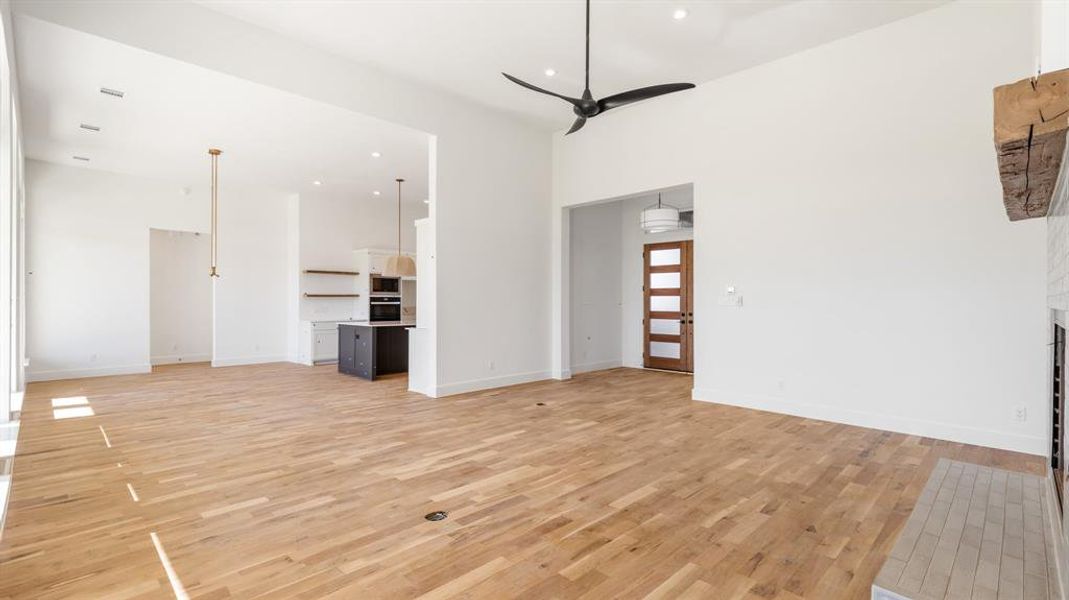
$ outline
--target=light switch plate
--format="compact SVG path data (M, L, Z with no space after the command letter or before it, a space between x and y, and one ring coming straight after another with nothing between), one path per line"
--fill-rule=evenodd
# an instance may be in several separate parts
M737 294L728 294L720 297L719 302L719 306L742 307L743 303L743 299L741 295Z

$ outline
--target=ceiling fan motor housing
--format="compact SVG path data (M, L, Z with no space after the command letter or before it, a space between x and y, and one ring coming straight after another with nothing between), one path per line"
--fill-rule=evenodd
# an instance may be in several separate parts
M579 102L581 103L572 109L577 116L589 118L597 115L601 110L596 101L592 99L584 99Z

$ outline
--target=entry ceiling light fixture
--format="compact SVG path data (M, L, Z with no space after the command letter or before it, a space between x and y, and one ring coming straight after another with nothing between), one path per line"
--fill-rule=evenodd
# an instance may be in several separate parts
M658 194L658 203L644 209L641 214L641 226L646 233L657 233L676 230L680 229L680 212L678 208L670 205L663 205L660 192Z
M584 126L587 120L610 109L695 87L692 83L669 83L634 89L597 100L593 96L590 89L590 0L586 0L586 43L585 88L580 98L569 97L532 85L506 73L501 73L509 80L530 90L562 99L572 105L577 118L566 135L576 132Z
M211 241L210 239L211 256L210 277L216 278L219 277L217 256L218 252L217 226L218 222L218 160L223 151L212 147L208 152L211 158L211 182L210 186L211 192Z
M398 239L397 255L388 257L386 268L387 275L401 277L416 275L415 263L412 258L401 254L401 187L404 179L398 177L397 182L398 235Z

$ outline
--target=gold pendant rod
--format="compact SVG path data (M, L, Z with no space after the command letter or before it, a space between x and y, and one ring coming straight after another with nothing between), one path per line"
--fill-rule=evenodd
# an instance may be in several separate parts
M218 149L213 148L208 151L211 158L211 256L210 277L219 277L218 268L218 243L217 239L218 211L218 158L222 151Z
M398 189L398 201L397 205L398 211L398 218L397 222L398 228L398 238L397 236L398 245L397 256L400 257L401 255L401 186L404 181L401 177L397 179Z

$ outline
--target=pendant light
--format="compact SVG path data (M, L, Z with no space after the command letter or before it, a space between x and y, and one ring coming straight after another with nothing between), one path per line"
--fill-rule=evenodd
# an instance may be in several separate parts
M386 268L387 274L398 277L413 276L416 274L415 264L412 258L401 254L401 185L405 179L396 179L398 187L397 198L398 220L397 255L388 257Z
M680 228L680 220L679 209L673 206L662 204L661 195L659 192L657 204L644 209L641 214L641 226L646 233L656 233L676 230Z
M218 212L218 159L222 151L212 147L208 152L211 158L211 238L210 243L211 253L210 277L219 277L217 256L218 252L217 230Z

